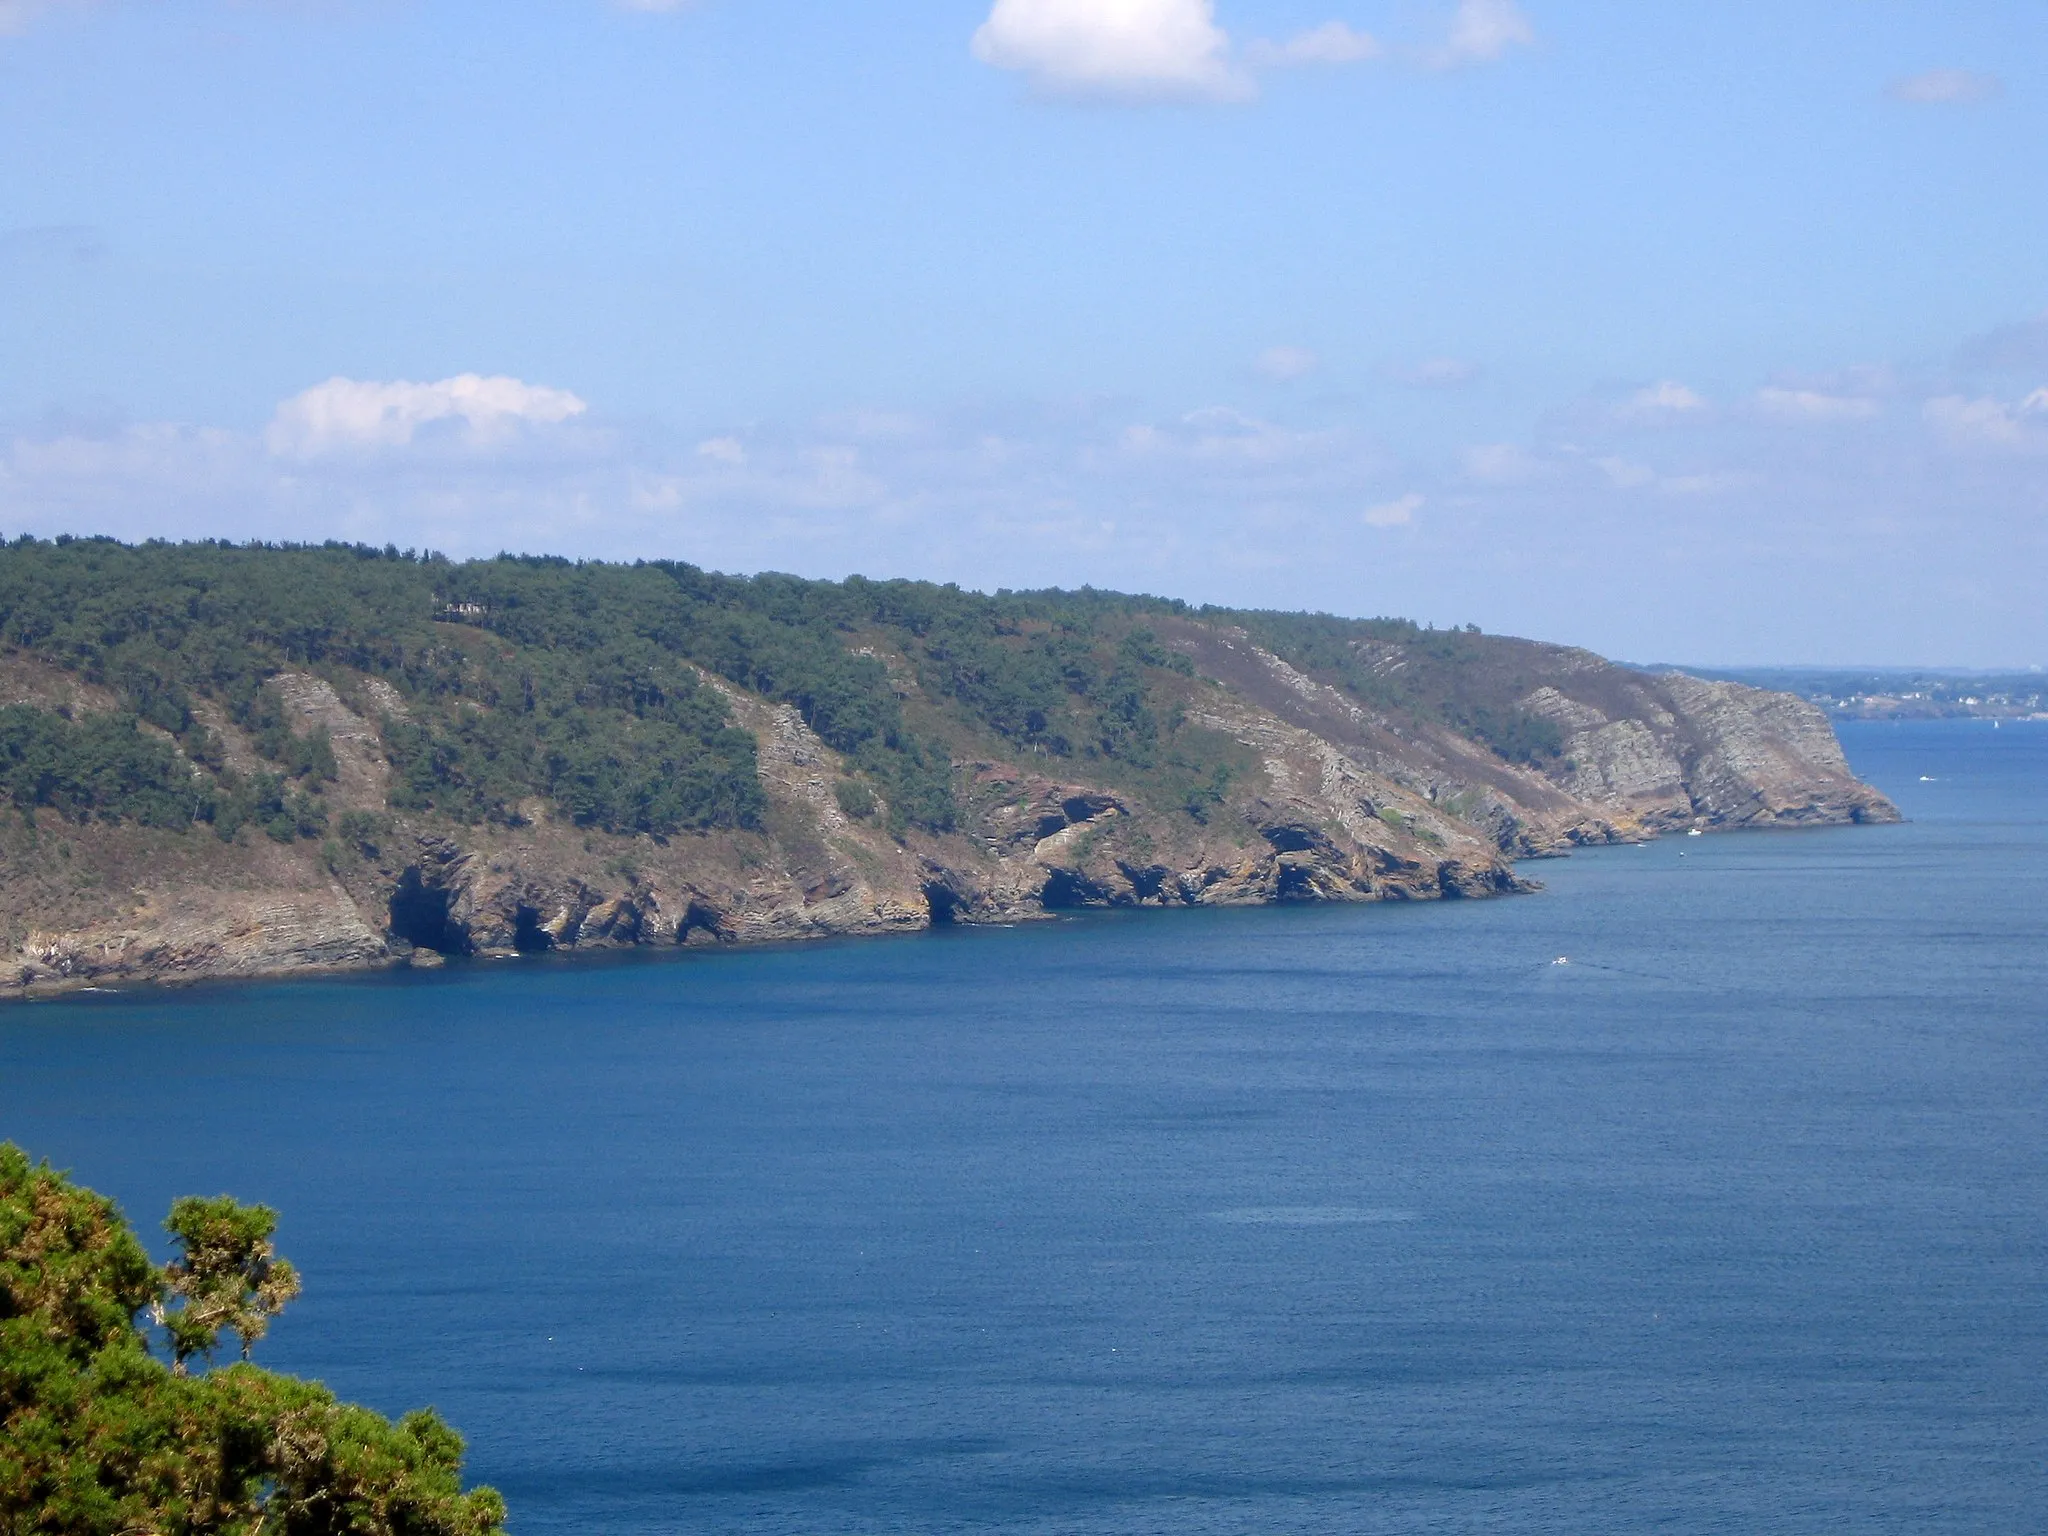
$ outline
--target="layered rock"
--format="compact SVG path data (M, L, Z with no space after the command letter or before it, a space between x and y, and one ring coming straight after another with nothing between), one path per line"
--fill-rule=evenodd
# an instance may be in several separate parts
M1011 922L1084 907L1438 899L1529 890L1511 860L1688 826L1719 829L1895 819L1888 801L1854 778L1821 711L1793 697L1681 675L1636 673L1582 652L1531 646L1514 658L1531 676L1519 709L1556 727L1562 747L1552 760L1511 763L1447 723L1375 707L1330 679L1307 674L1228 627L1169 620L1160 632L1196 669L1185 721L1234 743L1250 766L1228 789L1199 804L1164 804L1092 777L1080 762L983 757L955 764L962 823L955 833L891 832L886 802L854 815L839 793L853 770L790 709L708 676L755 742L767 812L759 828L661 838L612 836L571 825L534 800L517 826L466 826L387 810L389 775L378 724L404 704L379 681L287 673L272 681L297 722L325 729L336 753L335 806L379 812L378 831L366 841L280 845L245 829L239 842L102 825L0 831L0 872L13 907L0 994L129 981L268 975L547 950L724 945L917 930L936 923ZM207 721L231 762L257 759L225 715L208 705ZM50 694L64 678L21 672L15 690ZM1397 671L1404 657L1368 658Z
M1553 772L1553 780L1577 799L1617 809L1640 827L1663 830L1687 824L1708 828L1806 825L1897 820L1897 812L1882 795L1855 779L1821 708L1794 696L1673 673L1599 680L1581 692L1605 697L1605 708L1572 694L1570 682L1536 689L1521 702L1529 712L1554 721L1565 733L1562 763Z

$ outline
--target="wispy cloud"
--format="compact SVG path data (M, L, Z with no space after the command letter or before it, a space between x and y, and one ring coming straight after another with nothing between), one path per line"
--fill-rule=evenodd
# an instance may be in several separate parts
M1765 416L1783 421L1817 423L1868 420L1880 412L1879 402L1868 397L1837 394L1817 390L1770 386L1758 390L1754 400L1756 409Z
M1968 371L2005 372L2048 371L2048 314L1996 327L1967 340L1957 350L1955 360L1958 367Z
M1282 68L1322 65L1328 66L1353 64L1381 57L1386 50L1378 39L1339 20L1331 20L1281 41L1255 40L1247 51L1251 62L1257 66Z
M1428 60L1435 68L1450 69L1499 61L1513 48L1533 46L1536 40L1534 28L1514 0L1460 0L1443 43L1428 54Z
M1416 513L1426 505L1426 496L1412 492L1394 499L1370 506L1362 514L1362 521L1368 526L1384 529L1412 524Z
M1552 465L1543 458L1520 445L1512 443L1491 443L1471 446L1463 451L1462 467L1464 478L1481 485L1501 486L1526 484L1552 472Z
M1618 422L1643 425L1663 425L1697 418L1708 411L1708 402L1690 387L1673 380L1663 380L1634 391L1610 408L1610 415Z
M1990 397L1941 396L1927 401L1923 409L1926 419L1950 446L1958 449L2037 453L2048 449L2048 388L2041 388L2013 403Z
M1995 75L1956 68L1937 68L1893 81L1887 88L1887 93L1893 100L1916 105L1973 105L1991 100L2003 94L2003 82Z
M1390 365L1385 370L1386 376L1395 383L1418 389L1449 389L1462 387L1475 381L1481 372L1478 365L1468 360L1443 355Z
M1315 371L1320 365L1320 359L1316 353L1306 348L1289 345L1279 345L1268 348L1259 354L1253 364L1255 371L1266 378L1283 382L1299 379Z

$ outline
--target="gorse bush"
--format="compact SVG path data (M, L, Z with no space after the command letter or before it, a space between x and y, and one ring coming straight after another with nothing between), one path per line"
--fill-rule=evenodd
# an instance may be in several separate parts
M463 1439L428 1410L392 1422L369 1410L339 1402L322 1387L246 1364L249 1351L299 1289L298 1275L272 1251L276 1213L223 1198L178 1200L165 1226L180 1250L169 1266L156 1267L113 1203L0 1143L0 1536L117 1536L137 1532L209 1536L499 1536L506 1514L493 1490L462 1488ZM197 1374L190 1367L213 1359L225 1334L233 1334L242 1362Z

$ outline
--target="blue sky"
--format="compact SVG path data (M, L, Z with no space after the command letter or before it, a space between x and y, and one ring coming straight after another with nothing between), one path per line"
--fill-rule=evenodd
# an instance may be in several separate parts
M403 0L0 0L0 530L392 540L450 550L682 557L719 568L930 576L982 587L1095 583L1219 601L1476 622L1643 659L2026 665L2048 660L2048 33L2034 4L1810 3L1620 6L1547 0L956 0L821 7L770 0L472 5Z

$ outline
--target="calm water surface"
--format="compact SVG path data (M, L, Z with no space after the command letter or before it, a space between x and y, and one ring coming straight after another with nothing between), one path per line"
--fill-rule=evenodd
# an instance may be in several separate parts
M82 999L0 1013L0 1129L155 1223L174 1194L227 1190L283 1209L282 1245L310 1282L261 1357L392 1412L431 1400L471 1436L473 1471L508 1493L516 1532L2021 1532L2048 1524L2048 726L1852 726L1851 757L1914 818L1908 827L1684 839L1535 866L1546 894L1489 903L1115 916L1009 930L653 961L502 962L442 974Z

